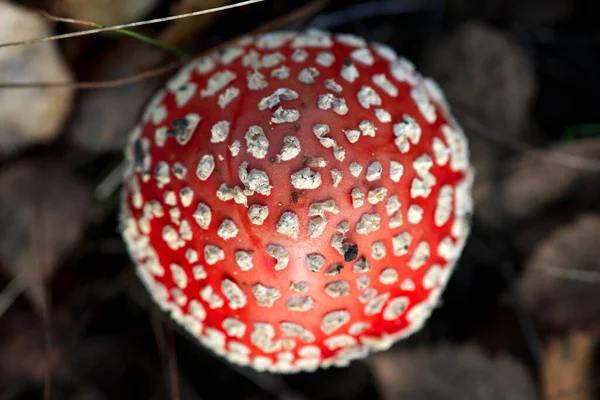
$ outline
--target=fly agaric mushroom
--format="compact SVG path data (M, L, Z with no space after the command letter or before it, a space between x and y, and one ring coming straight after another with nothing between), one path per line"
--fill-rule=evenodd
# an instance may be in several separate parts
M320 367L343 366L374 351L382 350L423 327L449 278L469 232L472 172L467 141L435 83L417 74L412 64L384 45L369 43L357 36L312 30L301 33L277 32L241 39L234 45L190 62L153 97L139 125L132 131L126 151L127 163L121 213L121 230L140 277L156 303L204 345L231 362L264 371L283 373L314 370Z

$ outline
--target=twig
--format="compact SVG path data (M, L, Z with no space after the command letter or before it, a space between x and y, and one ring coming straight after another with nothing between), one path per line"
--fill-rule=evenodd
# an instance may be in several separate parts
M0 319L23 292L25 289L24 283L20 277L16 276L8 283L0 293Z
M237 3L189 13L166 17L112 26L101 28L96 28L79 32L74 32L58 35L15 42L0 44L0 48L22 45L34 44L37 43L70 38L98 33L102 32L111 31L152 24L166 22L179 19L203 15L211 13L223 11L239 7L245 6L264 1L265 0L248 0Z
M115 31L128 36L170 52L183 59L191 58L189 54L176 46L127 29L115 29ZM76 24L98 28L106 28L106 26L101 24L83 20L54 16L44 11L41 12L43 16L53 21Z
M550 275L557 277L580 282L584 283L595 284L600 283L600 272L596 271L587 270L579 269L565 269L549 263L539 263L541 264L536 264L536 268L541 270Z
M121 160L118 165L113 168L102 180L95 188L94 194L97 200L102 203L104 202L114 193L121 183L122 176L124 169L125 164Z
M185 61L179 61L155 68L146 71L121 78L110 80L99 81L65 82L48 82L0 83L0 89L54 88L69 88L81 90L90 89L105 89L117 87L138 82L170 72L184 65ZM312 2L279 18L272 22L267 23L250 32L251 36L283 27L291 22L313 14L321 10L331 0L313 0ZM197 57L226 46L240 38L238 37L201 53L195 57Z
M172 396L172 400L179 400L182 398L180 396L177 358L174 337L174 331L168 325L166 326L168 338L168 351L169 373L171 385Z
M37 269L36 274L40 290L41 304L41 317L43 330L45 358L49 359L52 345L51 310L51 294L49 285L46 284L47 272L54 270L54 265L49 265L48 254L48 240L50 233L44 211L39 201L39 197L32 196L33 202L31 209L29 224L29 228L31 232L33 253L35 258L32 262L33 268ZM47 361L44 373L44 400L50 400L52 379L50 367L51 363ZM28 188L33 191L35 187L34 182L28 182ZM32 229L35 225L37 229ZM52 272L47 275L52 275Z
M117 87L138 82L170 72L184 65L184 61L174 62L136 74L121 78L110 80L87 82L48 82L0 83L0 89L15 89L38 88L62 88L85 89L105 89Z

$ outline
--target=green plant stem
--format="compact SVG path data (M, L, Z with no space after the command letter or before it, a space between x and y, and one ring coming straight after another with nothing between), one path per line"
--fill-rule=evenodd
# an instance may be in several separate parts
M139 33L123 28L118 28L113 30L127 36L134 38L172 53L182 59L187 59L192 57L187 52L175 46ZM105 25L89 21L54 16L45 12L41 13L47 18L54 21L77 24L87 26L98 29L104 29L108 27Z
M159 40L150 37L136 32L125 29L116 29L115 31L136 39L170 52L179 57L183 59L187 59L191 57L188 53L181 49L177 47ZM99 24L93 24L98 28L105 28L106 26Z

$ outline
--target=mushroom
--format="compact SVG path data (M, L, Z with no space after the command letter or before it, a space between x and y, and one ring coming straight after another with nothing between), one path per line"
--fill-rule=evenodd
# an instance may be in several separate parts
M138 274L154 301L204 346L233 363L276 373L289 373L345 365L387 347L419 330L429 317L449 279L469 232L472 174L466 137L452 116L440 89L432 80L422 77L410 62L385 45L367 42L360 37L311 29L304 32L276 32L240 39L236 44L194 60L172 77L150 102L138 126L133 129L126 150L127 161L120 219L122 233Z

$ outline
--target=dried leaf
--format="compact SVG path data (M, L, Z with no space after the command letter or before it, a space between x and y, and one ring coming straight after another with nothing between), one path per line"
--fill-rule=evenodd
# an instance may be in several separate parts
M55 165L34 165L24 161L6 168L0 175L0 266L5 268L8 273L22 282L29 299L40 309L44 304L44 283L52 274L54 269L61 259L81 237L84 227L93 215L91 186L83 183L63 167Z
M136 21L145 17L159 4L160 0L96 0L92 1L88 0L59 0L55 7L58 12L66 14L72 18L90 21L108 26L122 24ZM75 24L71 27L77 27Z
M80 93L72 118L67 128L68 137L76 145L94 153L100 153L114 151L120 151L126 143L129 131L133 128L141 111L164 77L155 77L137 83L106 89L92 89ZM92 80L101 80L114 79L144 71L159 63L165 55L162 50L149 47L145 44L136 42L129 38L122 37L117 39L111 47L97 57L88 72Z
M569 332L566 337L560 338L555 337L548 341L542 368L543 388L546 399L569 400L594 400L593 388L590 384L594 376L594 364L595 338L588 334Z
M431 350L393 350L374 355L372 361L373 369L378 380L385 400L407 399L414 400L454 400L458 399L481 400L532 400L537 398L534 385L523 366L508 356L499 356L492 358L484 353L478 347L472 346L457 347L445 345Z
M15 91L0 91L0 156L9 155L30 145L49 141L56 137L64 121L70 112L73 96L73 90L68 88L38 88ZM72 81L72 76L55 43L49 42L35 45L4 48L0 50L0 82L21 83L35 81ZM51 34L48 24L41 16L25 8L5 2L0 2L0 42L18 41Z
M600 247L597 242L600 235L600 213L587 213L580 216L571 223L556 230L538 245L526 265L524 274L519 283L519 291L526 304L538 318L544 322L555 326L576 329L586 329L600 332L600 324L598 320L600 313Z
M424 73L432 77L444 91L458 122L462 124L469 139L471 159L477 173L473 189L475 212L479 219L491 225L496 224L500 218L496 213L497 178L504 154L503 149L480 135L475 128L469 125L470 119L464 116L473 117L486 128L504 136L519 137L527 124L528 112L534 95L535 79L532 62L523 51L511 41L507 33L497 30L478 22L470 22L461 26L448 36L440 38L438 42L426 51L422 64Z
M520 156L510 169L504 184L504 206L509 213L518 218L526 218L541 212L548 213L553 205L560 208L559 212L564 212L565 204L582 202L591 204L595 202L590 198L596 198L596 202L600 202L600 175L597 171L589 170L585 168L573 168L557 163L554 151L566 154L574 158L579 157L600 160L600 138L589 138L560 144L549 148L546 156L542 158L530 156L526 153ZM575 205L574 210L580 208Z

